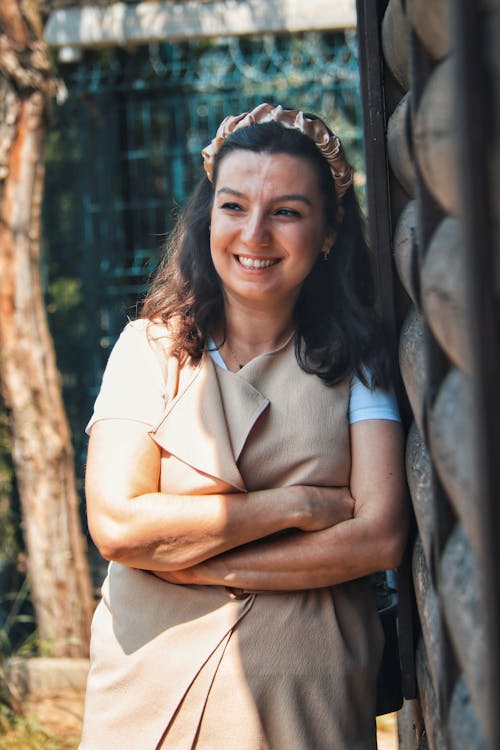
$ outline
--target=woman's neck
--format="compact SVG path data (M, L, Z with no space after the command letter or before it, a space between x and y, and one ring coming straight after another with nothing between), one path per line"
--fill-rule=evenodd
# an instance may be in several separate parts
M225 307L225 330L218 332L217 343L224 341L221 351L228 367L235 370L239 369L252 359L261 354L273 351L279 348L288 341L294 330L294 323L291 310L261 310L247 307L241 304L227 303Z

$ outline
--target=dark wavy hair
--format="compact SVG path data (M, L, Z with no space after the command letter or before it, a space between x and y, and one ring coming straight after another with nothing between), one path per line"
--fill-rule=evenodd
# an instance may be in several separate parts
M173 351L183 362L189 357L196 362L200 359L214 330L225 327L223 289L211 258L209 232L210 218L218 169L225 156L236 150L245 150L257 153L286 154L306 160L314 167L324 199L326 228L338 232L327 263L320 257L305 280L294 309L296 332L295 349L298 363L305 372L316 374L331 386L354 373L369 387L388 387L388 359L375 309L370 256L364 236L364 221L352 185L341 199L342 218L339 222L339 204L329 166L312 140L298 130L287 128L274 121L235 130L224 142L216 158L213 175L213 184L203 175L180 216L170 237L142 308L143 317L170 323L173 340Z

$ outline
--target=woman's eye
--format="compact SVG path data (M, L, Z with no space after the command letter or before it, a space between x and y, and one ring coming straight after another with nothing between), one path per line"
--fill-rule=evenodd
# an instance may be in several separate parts
M237 203L233 202L226 202L222 204L221 208L226 210L233 211L241 211L242 209L241 205Z
M281 216L300 217L301 215L299 211L289 208L287 208L283 207L276 210L276 214Z

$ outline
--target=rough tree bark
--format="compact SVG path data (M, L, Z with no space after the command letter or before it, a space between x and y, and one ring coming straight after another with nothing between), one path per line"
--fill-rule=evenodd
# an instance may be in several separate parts
M37 0L0 0L0 385L10 416L15 474L20 498L30 581L40 637L54 656L82 656L86 654L93 600L84 539L80 525L70 432L63 404L53 344L48 328L40 275L40 212L44 173L43 154L48 108L56 86L42 32L42 24Z

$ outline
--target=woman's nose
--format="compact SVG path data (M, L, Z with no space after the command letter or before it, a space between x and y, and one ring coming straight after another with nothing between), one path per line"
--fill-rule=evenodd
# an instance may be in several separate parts
M242 241L249 246L261 246L269 244L269 228L266 220L266 216L260 211L254 211L249 214L245 223L242 229Z

